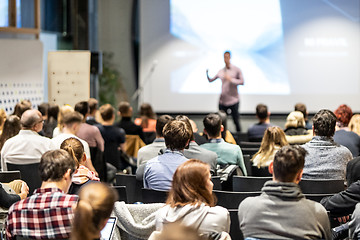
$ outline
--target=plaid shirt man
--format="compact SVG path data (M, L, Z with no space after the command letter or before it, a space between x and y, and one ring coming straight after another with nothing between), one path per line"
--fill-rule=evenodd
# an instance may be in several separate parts
M44 189L37 189L33 195L12 205L9 210L8 218L6 224L6 235L9 240L15 239L15 236L20 236L38 239L68 239L71 231L71 221L73 217L73 213L72 206L78 202L78 196L66 194L58 188L46 188Z

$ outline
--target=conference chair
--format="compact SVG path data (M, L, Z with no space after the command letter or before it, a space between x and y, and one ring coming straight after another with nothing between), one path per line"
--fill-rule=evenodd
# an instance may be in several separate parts
M127 193L126 188L126 186L112 186L113 189L118 193L118 197L116 201L125 201L123 202L128 203Z
M242 148L257 148L259 149L261 145L261 142L252 142L244 141L240 141L239 146Z
M251 168L252 176L257 177L270 177L273 175L269 173L268 167L262 167L258 168L257 166L251 166Z
M140 135L126 135L126 139L125 150L126 154L134 158L137 158L137 154L139 149L144 146L145 146L145 144L139 136Z
M39 163L29 164L22 164L24 165L17 164L7 163L7 169L10 171L16 171L14 170L20 171L21 175L21 180L25 181L27 184L29 188L29 196L30 194L31 196L35 189L40 188L42 182L38 168L39 168Z
M243 156L244 155L250 155L251 158L255 153L257 153L259 149L260 148L253 147L249 148L241 148Z
M248 155L243 155L244 164L247 171L247 175L250 176L252 176L252 162L250 160L250 155L246 154Z
M306 198L307 199L315 201L320 203L321 200L325 197L329 197L334 195L335 194L327 193L319 193L315 194L314 193L310 194L304 194Z
M221 187L220 176L213 176L212 175L211 180L213 183L213 189L216 190L221 190Z
M141 191L143 201L141 202L146 203L165 203L167 198L168 192L169 191L163 191L151 189L146 188L142 188Z
M243 234L240 228L239 223L238 213L238 209L230 209L227 211L229 211L231 223L230 228L230 235L232 240L242 240L244 239Z
M116 186L126 186L126 188L127 198L129 203L142 202L141 188L143 187L143 182L141 181L137 181L136 179L136 175L130 175L117 173L115 177L116 181Z
M0 182L3 183L8 183L14 180L21 179L21 174L19 170L14 170L16 171L6 171L0 172Z
M91 156L91 160L95 169L99 175L100 180L104 182L107 182L107 170L106 163L104 157L104 153L97 147L89 147Z
M216 195L217 199L217 205L224 207L228 209L238 209L239 205L245 198L250 197L258 196L262 193L260 192L235 192L225 191L213 190L213 193Z
M266 181L272 180L272 177L261 177L243 176L233 176L233 191L240 192L248 192L261 191L262 188Z
M304 194L318 194L322 193L327 194L332 193L332 194L340 192L344 190L345 190L344 182L343 180L331 179L302 179L299 183L299 185L301 189Z

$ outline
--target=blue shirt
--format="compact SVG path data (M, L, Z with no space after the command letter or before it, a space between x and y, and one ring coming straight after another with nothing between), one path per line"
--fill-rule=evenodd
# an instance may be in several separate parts
M156 190L161 190L166 191L170 190L172 181L173 175L179 165L183 163L188 160L183 154L182 152L178 151L173 151L166 149L165 153L154 158L148 161L145 168L144 175L144 187Z

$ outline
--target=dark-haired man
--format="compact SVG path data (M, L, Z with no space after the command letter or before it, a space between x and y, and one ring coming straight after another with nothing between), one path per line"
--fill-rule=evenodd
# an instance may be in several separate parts
M258 104L256 107L256 117L258 118L259 122L255 124L250 127L249 128L247 133L249 141L254 141L261 142L263 136L266 129L270 126L272 126L270 123L270 113L267 106L263 104Z
M125 101L123 101L119 103L118 109L118 113L121 117L121 120L115 125L125 130L126 135L138 135L145 143L145 137L141 126L136 125L131 119L133 114L133 109L129 103Z
M184 155L183 151L190 141L191 135L189 127L183 121L172 120L165 125L163 131L166 147L164 154L158 156L150 160L146 164L144 174L144 187L157 190L169 190L171 187L172 178L175 171L179 165L188 160Z
M305 162L303 178L306 179L340 179L345 180L345 176L346 166L349 161L352 160L352 154L347 148L338 144L332 139L335 132L336 118L335 114L331 111L326 109L321 109L313 118L313 134L314 136L311 141L303 145L304 149L309 153L306 157Z
M42 182L41 188L37 189L33 195L12 205L9 210L8 218L6 224L6 231L7 239L12 240L17 236L34 239L69 239L71 230L71 222L73 215L73 208L78 200L78 196L66 194L70 186L72 175L76 168L75 163L68 152L59 149L46 152L41 158L39 169Z
M298 184L301 179L305 160L306 150L298 146L283 146L276 154L273 162L269 165L269 170L273 175L273 180L265 183L260 196L247 198L240 204L238 213L239 215L239 224L245 238L268 239L332 239L329 220L326 211L322 205L316 202L306 199L302 193Z

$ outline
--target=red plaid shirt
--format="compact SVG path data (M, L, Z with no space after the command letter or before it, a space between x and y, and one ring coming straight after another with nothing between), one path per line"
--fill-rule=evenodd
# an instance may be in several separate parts
M6 224L6 235L9 240L15 239L15 236L20 236L38 239L68 239L71 231L71 221L73 217L73 213L72 206L78 202L78 196L66 194L58 188L47 188L45 189L37 189L33 195L12 205L9 210L8 217Z

